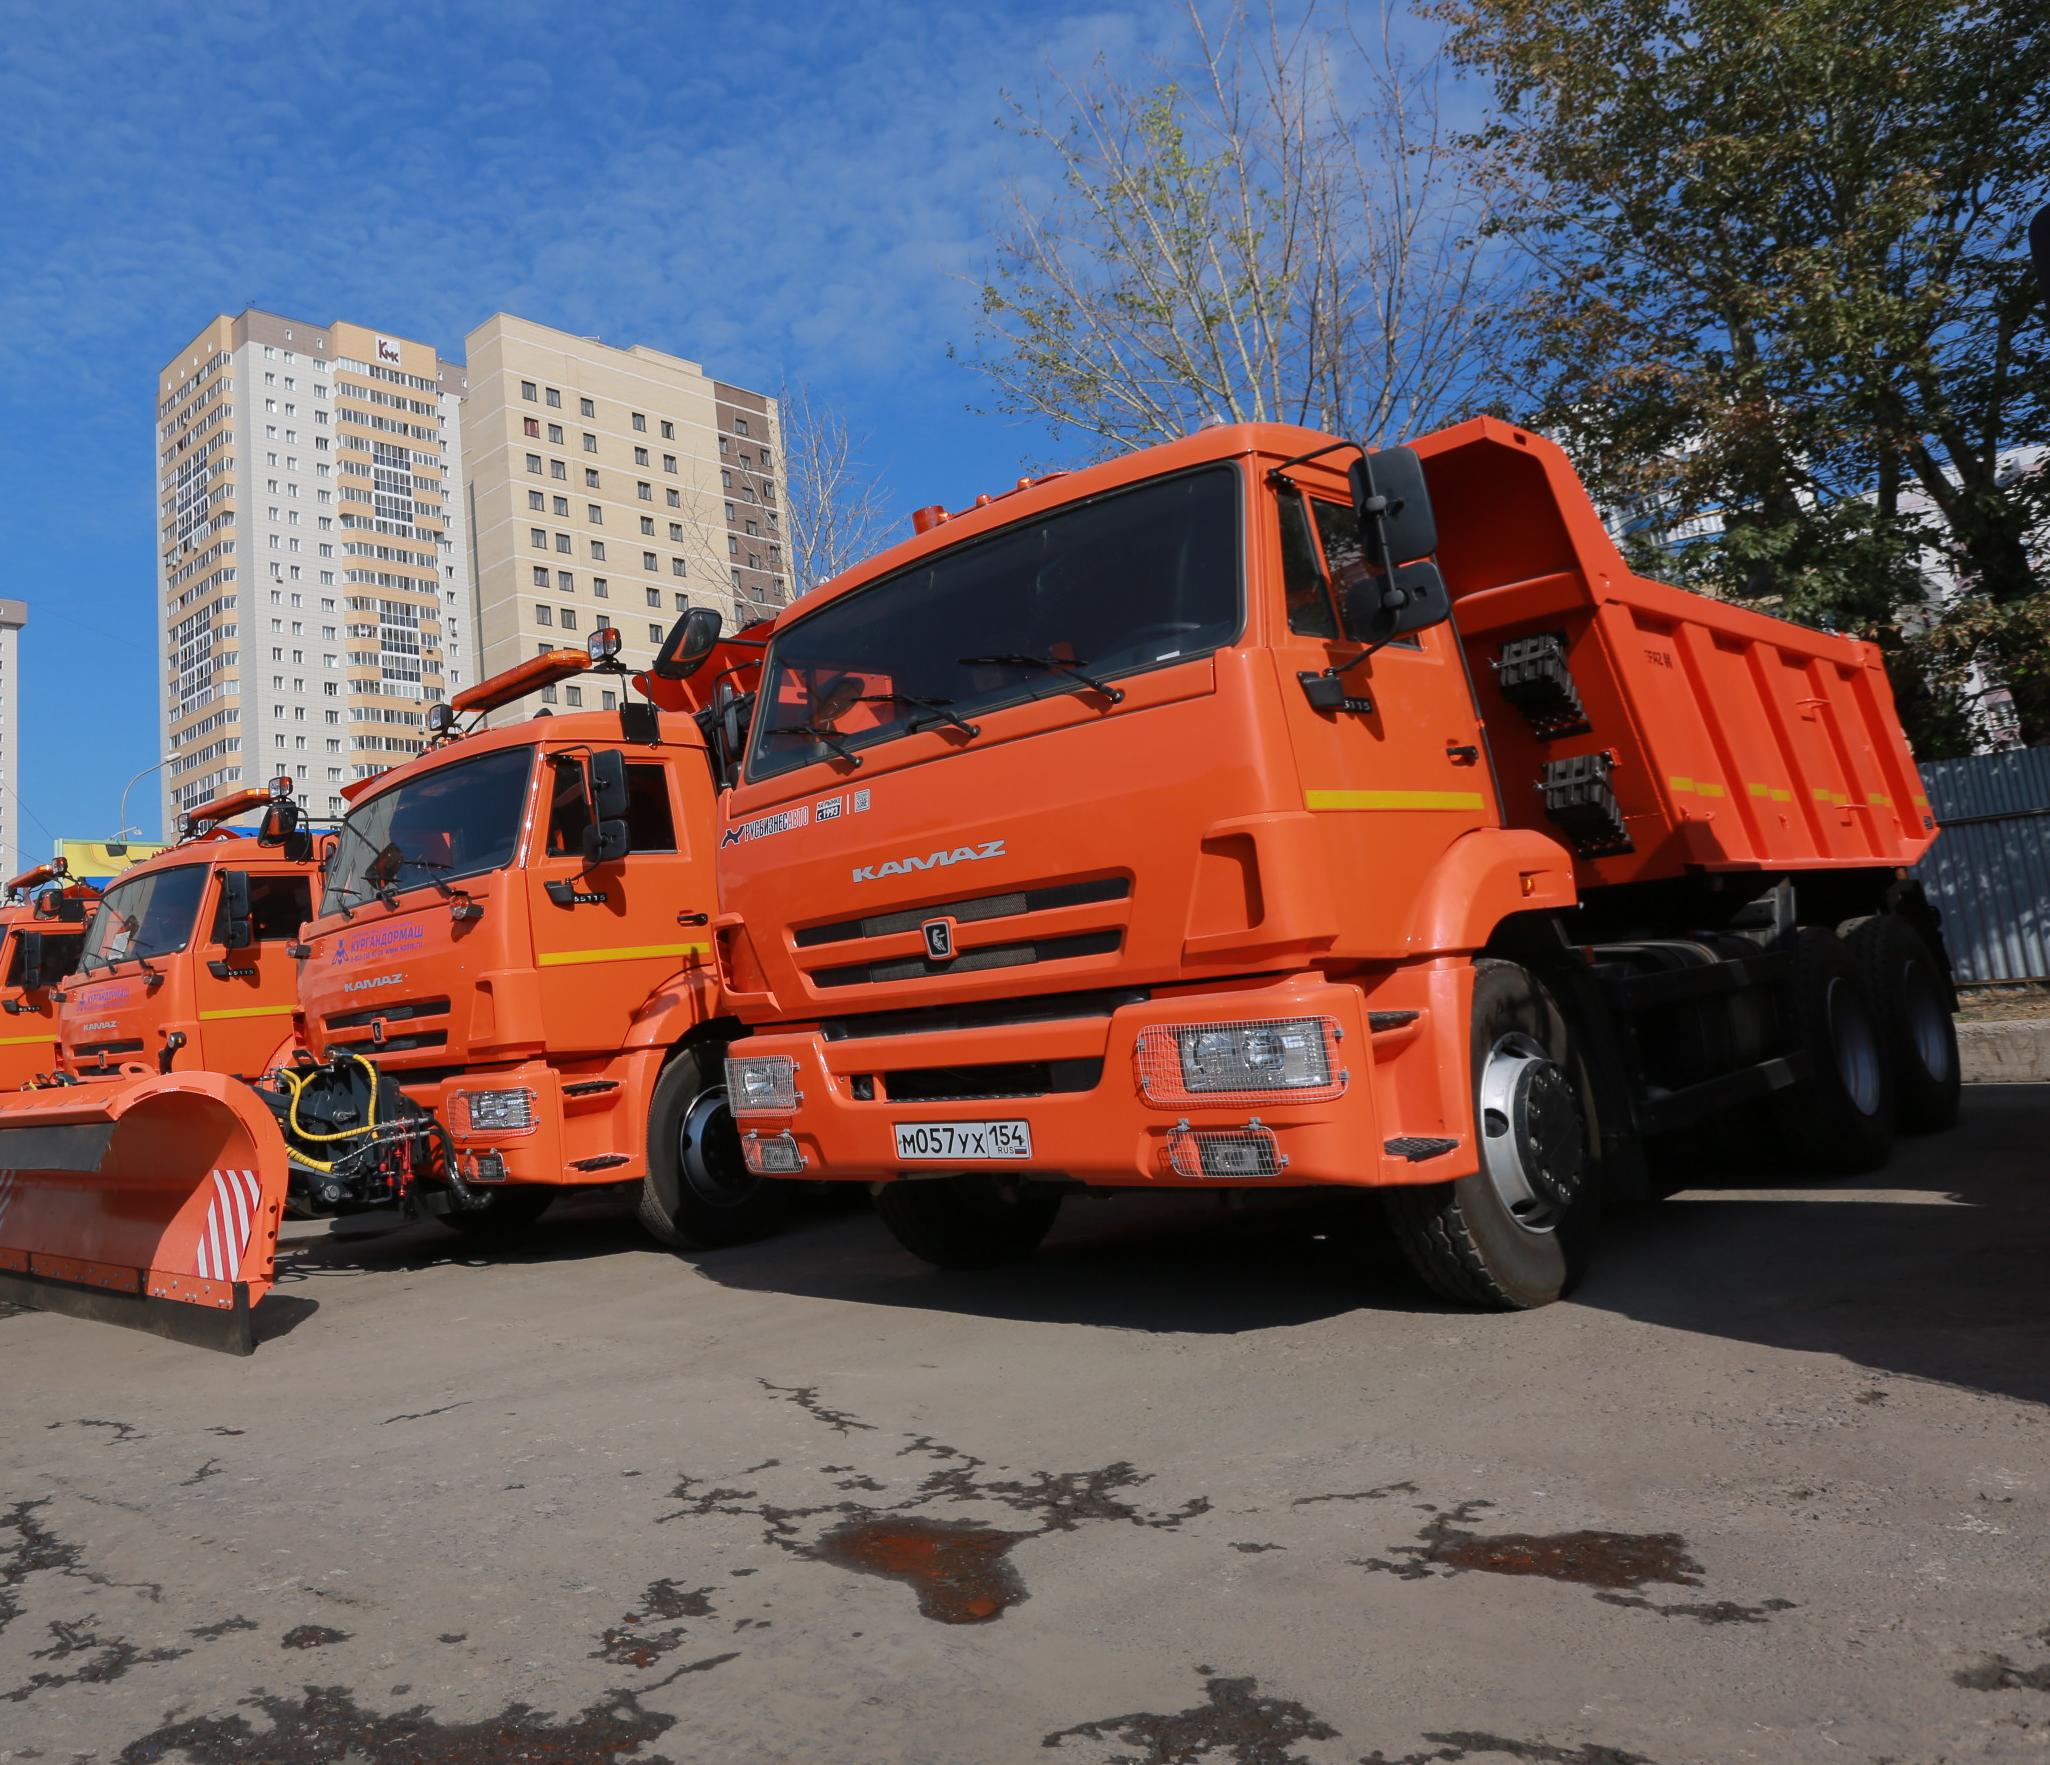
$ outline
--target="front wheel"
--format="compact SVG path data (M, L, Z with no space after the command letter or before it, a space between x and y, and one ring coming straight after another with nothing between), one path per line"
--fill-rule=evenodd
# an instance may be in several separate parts
M954 1269L984 1269L1024 1257L1037 1247L1054 1224L1062 1200L1058 1193L1034 1193L989 1177L956 1176L943 1178L900 1179L883 1185L876 1193L876 1209L904 1249L938 1267Z
M1512 963L1486 959L1476 963L1470 1035L1473 1110L1480 1166L1472 1175L1443 1183L1384 1190L1387 1213L1414 1271L1436 1294L1457 1303L1501 1310L1531 1309L1558 1299L1581 1273L1599 1206L1575 1057L1564 1018L1548 992L1527 971Z
M739 1244L768 1234L781 1222L788 1185L746 1170L740 1137L727 1102L722 1063L718 1049L690 1049L675 1056L656 1083L650 1109L647 1177L643 1180L636 1213L642 1225L659 1242L673 1249L692 1250Z

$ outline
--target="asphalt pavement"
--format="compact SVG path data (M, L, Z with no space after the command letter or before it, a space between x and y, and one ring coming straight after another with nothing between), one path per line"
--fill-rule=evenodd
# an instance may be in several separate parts
M2050 1759L2050 1085L1974 1088L1956 1133L1906 1144L1877 1180L1736 1172L1609 1223L1594 1273L1571 1300L1533 1315L1467 1315L1427 1299L1357 1208L1222 1209L1208 1199L1076 1201L1035 1261L988 1275L936 1274L899 1251L864 1205L811 1203L774 1242L681 1260L647 1246L616 1202L560 1207L522 1251L488 1255L431 1223L318 1230L287 1245L257 1355L243 1361L39 1312L0 1315L0 1760L447 1765L468 1762L900 1761L1168 1765L1678 1765L1685 1761Z

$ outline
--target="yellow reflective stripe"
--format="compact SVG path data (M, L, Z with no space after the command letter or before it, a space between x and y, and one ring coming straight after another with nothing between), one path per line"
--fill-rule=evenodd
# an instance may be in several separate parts
M1871 791L1868 795L1868 803L1875 806L1892 807L1891 800L1883 794Z
M51 1029L40 1035L0 1038L0 1047L18 1046L33 1043L54 1041L57 1037L54 1024Z
M1769 798L1771 794L1771 786L1753 781L1747 783L1746 789L1749 795L1759 798Z
M650 946L616 947L584 951L564 951L544 952L537 955L537 966L549 967L710 954L710 943L697 942Z
M1668 778L1669 787L1676 793L1692 793L1712 798L1722 798L1727 794L1724 786L1717 782L1676 775ZM1762 787L1753 787L1754 795Z
M1431 810L1478 811L1484 808L1483 797L1476 792L1372 790L1306 790L1304 794L1305 807L1311 810Z
M292 1004L281 1004L211 1010L204 1010L199 1013L200 1021L210 1021L244 1019L291 1014L294 1008Z

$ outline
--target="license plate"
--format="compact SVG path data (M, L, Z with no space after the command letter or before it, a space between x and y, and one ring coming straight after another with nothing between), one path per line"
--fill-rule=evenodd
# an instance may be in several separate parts
M909 1161L981 1161L1030 1159L1032 1151L1029 1123L1021 1119L894 1124L897 1158Z

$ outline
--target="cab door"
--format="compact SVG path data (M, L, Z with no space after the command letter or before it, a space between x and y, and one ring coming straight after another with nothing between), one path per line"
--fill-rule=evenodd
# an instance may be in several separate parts
M1340 954L1396 957L1429 873L1455 839L1501 820L1481 729L1456 635L1449 621L1373 650L1356 636L1365 566L1358 522L1348 492L1309 481L1272 485L1264 492L1268 602L1284 707L1299 771L1303 806L1318 822L1334 879L1348 898ZM1321 710L1309 703L1304 680L1345 664L1343 707Z
M710 854L693 852L692 837L708 831L691 825L675 772L679 762L703 765L702 757L668 747L625 749L628 851L619 859L591 866L584 857L584 835L594 823L587 751L579 749L544 755L540 771L535 847L526 870L538 987L551 1050L560 1055L610 1054L623 1045L634 1011L661 983L685 967L708 962L712 900Z
M229 942L231 876L239 867L223 866L214 876L202 924L204 932L194 951L193 987L200 1046L173 1055L174 1070L205 1069L256 1078L290 1034L297 995L297 964L289 949L312 914L311 879L304 871L255 866L239 869L247 880L250 941L238 949Z

